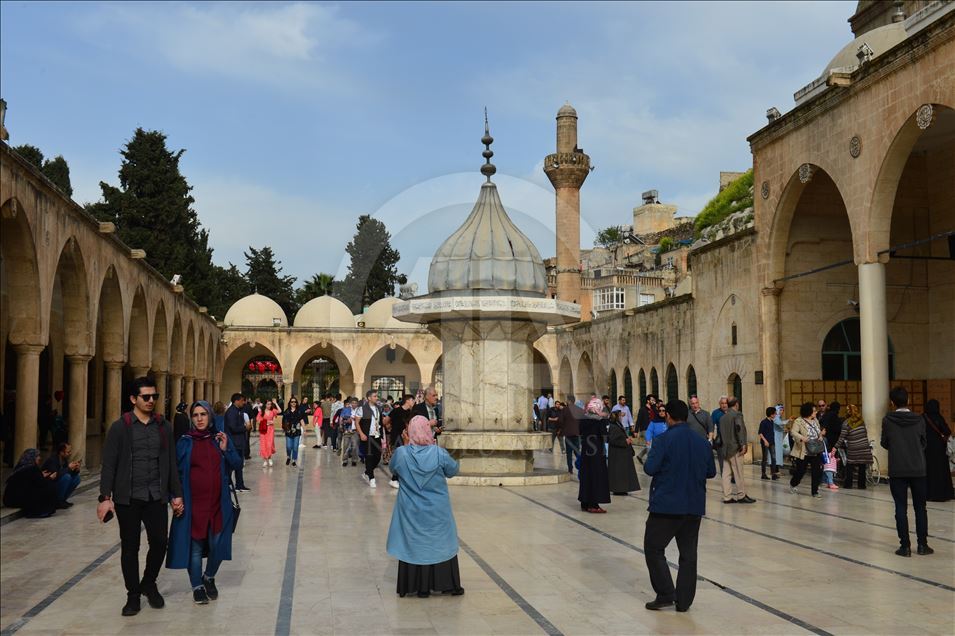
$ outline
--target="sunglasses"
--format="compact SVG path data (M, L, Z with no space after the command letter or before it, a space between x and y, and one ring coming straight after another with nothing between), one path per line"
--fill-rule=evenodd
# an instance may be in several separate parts
M150 394L141 394L137 396L144 401L156 401L159 397L159 393L154 393Z

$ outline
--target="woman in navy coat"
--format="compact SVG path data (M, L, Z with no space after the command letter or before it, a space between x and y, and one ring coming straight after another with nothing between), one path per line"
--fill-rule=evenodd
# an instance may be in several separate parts
M166 567L173 569L187 569L196 604L205 604L219 596L214 579L222 560L231 560L234 517L230 489L229 472L242 466L242 459L227 435L215 425L213 408L207 401L197 401L190 408L191 429L178 440L176 448L178 469L183 488L184 513L174 518L171 525ZM207 555L206 569L203 573L202 560Z

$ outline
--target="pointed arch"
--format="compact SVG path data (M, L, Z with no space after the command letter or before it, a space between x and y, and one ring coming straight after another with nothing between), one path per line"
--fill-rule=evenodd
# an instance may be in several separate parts
M16 198L9 198L0 207L0 262L6 295L3 299L3 311L8 323L6 331L11 344L38 344L41 340L42 327L40 305L40 284L38 263L32 231L21 204Z
M150 351L151 339L147 306L143 287L139 285L135 291L130 314L128 334L128 357L129 365L135 369L143 368L148 369L151 363L151 356Z
M694 396L698 396L697 379L695 370L692 364L688 366L686 375L687 397L687 401Z
M157 371L166 372L170 369L169 338L169 332L167 327L165 306L162 300L158 300L153 321L152 347L151 358L151 368Z
M566 400L568 395L574 395L574 384L571 364L568 358L565 355L561 360L559 367L559 390L561 393L562 398Z
M679 382L676 369L673 363L667 365L666 374L666 397L667 401L679 399Z
M659 398L660 397L660 391L658 374L654 366L653 368L652 366L650 374L650 392Z

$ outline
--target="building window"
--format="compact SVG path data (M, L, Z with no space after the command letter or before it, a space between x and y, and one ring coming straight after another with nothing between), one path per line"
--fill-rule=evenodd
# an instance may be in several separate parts
M639 302L638 306L642 307L650 304L654 302L655 298L654 294L639 293Z
M377 391L380 397L389 395L396 396L402 395L406 393L405 388L405 376L372 376L371 388Z
M626 368L624 374L624 394L632 411L634 408L634 402L632 382L632 377L629 368Z
M669 269L673 269L674 267L674 256L670 256L666 258L665 263L665 267Z
M646 375L643 369L640 369L638 376L639 389L640 393L639 398L642 405L648 392L647 389L647 380Z
M625 289L617 287L609 287L607 288L595 289L593 292L593 300L594 310L600 312L600 311L621 310L625 308Z
M617 378L615 370L611 370L609 381L608 393L611 398L613 402L616 402L618 396L617 391Z
M650 377L651 393L658 398L660 398L659 381L657 372L655 368L651 368Z
M678 387L678 376L674 366L671 362L668 366L666 374L667 401L675 400L679 400Z
M822 380L861 380L861 345L860 322L858 318L849 318L835 325L828 333L823 343L822 350ZM894 380L894 354L891 341L888 342L888 360L889 378Z
M731 342L733 346L737 346L737 325L734 323L731 327Z
M742 410L742 383L741 378L738 374L734 373L728 378L727 387L729 395L737 398L740 410Z
M697 394L697 380L695 370L692 365L688 367L687 376L687 380L688 400Z

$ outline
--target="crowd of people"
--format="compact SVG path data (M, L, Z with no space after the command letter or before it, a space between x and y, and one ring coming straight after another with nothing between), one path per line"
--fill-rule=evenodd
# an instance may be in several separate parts
M446 481L458 472L458 464L437 442L443 430L440 400L433 386L418 393L380 399L375 390L366 391L364 398L327 394L316 400L250 400L237 392L228 406L201 401L178 405L172 423L155 413L159 394L153 380L143 376L130 384L130 409L109 427L104 446L97 517L105 524L116 516L121 542L121 568L128 597L122 615L138 614L142 595L154 609L165 605L156 583L160 568L186 569L195 604L206 604L218 597L215 577L222 563L230 559L240 508L237 493L250 492L242 475L255 429L264 471L274 467L276 425L281 425L285 442L285 465L294 468L310 434L314 434L313 449L331 450L345 466L361 464L361 477L374 489L379 463L390 464L390 485L398 491L386 550L399 561L396 591L400 595L463 594L457 560L458 542ZM705 411L696 395L687 403L647 395L634 417L623 395L615 401L592 393L586 402L570 395L562 402L543 392L533 405L536 430L549 432L566 458L567 471L577 474L580 510L599 515L611 498L642 490L635 461L652 480L645 540L647 566L656 597L646 608L688 610L695 594L697 537L705 508L706 480L720 474L723 504L752 504L743 468L751 442L738 397L722 396L715 410ZM873 454L867 428L857 405L820 400L799 405L797 417L788 418L782 404L768 407L755 435L762 480L778 480L789 459L789 490L796 495L808 472L812 497L821 497L820 489L837 490L838 465L842 465L841 488L865 488ZM916 553L930 555L926 501L953 500L952 473L955 441L935 399L927 402L921 415L909 410L906 390L896 386L889 395L893 408L882 421L881 446L888 451L889 486L894 502L900 557L912 556L907 507L910 492L915 513ZM44 517L72 505L68 500L80 482L80 462L71 459L72 447L62 440L44 462L37 449L27 449L8 478L3 496L5 506L22 508L27 517ZM671 579L664 549L675 538L681 553L676 586ZM145 570L139 571L140 535L144 527L148 545Z

